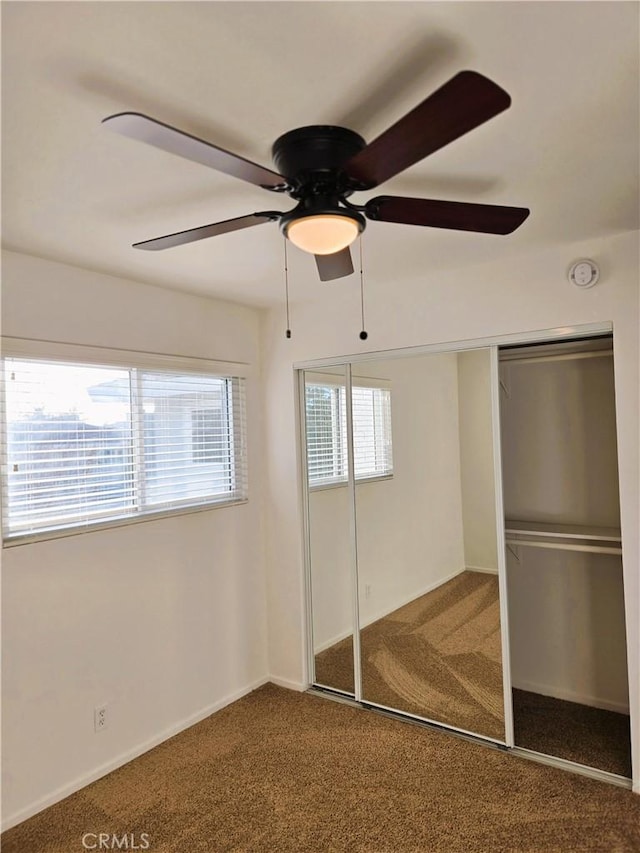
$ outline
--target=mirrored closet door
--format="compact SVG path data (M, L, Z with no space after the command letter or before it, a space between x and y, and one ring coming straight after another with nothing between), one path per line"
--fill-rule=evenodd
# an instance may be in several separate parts
M501 741L505 739L492 417L490 386L490 350L444 353L358 364L359 382L370 382L370 391L354 387L354 455L370 462L356 477L356 498L359 618L363 701L400 711ZM382 454L383 466L379 473L375 466Z
M344 367L304 372L310 580L315 684L353 693L363 702L504 742L506 738L498 564L502 555L497 536L494 396L491 391L492 351L487 348L362 362L352 365L346 390ZM355 552L348 542L350 517L355 533ZM353 482L348 482L349 452L353 452ZM350 419L342 408L348 397L352 402ZM350 561L356 587L349 588ZM354 644L353 618L359 631Z

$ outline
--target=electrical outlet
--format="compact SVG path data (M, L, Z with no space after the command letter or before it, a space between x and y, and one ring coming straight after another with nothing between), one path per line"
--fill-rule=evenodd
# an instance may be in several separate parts
M365 588L365 598L369 600L371 593L371 585L366 583Z
M103 705L95 708L94 711L94 729L96 733L104 730L107 726L107 706Z

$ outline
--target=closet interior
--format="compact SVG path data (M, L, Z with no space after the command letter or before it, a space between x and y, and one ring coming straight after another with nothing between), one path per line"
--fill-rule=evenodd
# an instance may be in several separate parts
M587 340L502 348L499 352L502 459L511 673L515 745L626 777L631 777L628 686L618 479L612 336L604 336Z
M612 335L601 328L582 337L565 332L530 343L520 339L419 348L298 366L307 581L308 667L313 690L367 707L458 732L538 760L556 763L627 785L631 777L629 709L617 457Z

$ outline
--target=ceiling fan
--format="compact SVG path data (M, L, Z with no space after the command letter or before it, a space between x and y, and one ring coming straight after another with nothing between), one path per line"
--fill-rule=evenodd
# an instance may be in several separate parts
M109 129L241 179L275 193L285 193L298 203L291 211L263 211L135 243L135 249L160 250L276 220L285 236L301 249L315 255L320 279L326 281L349 275L354 271L349 247L370 220L497 234L510 234L526 219L530 210L523 208L382 195L359 205L347 200L354 192L370 190L508 108L512 99L502 88L477 72L461 71L368 145L357 132L338 126L309 126L292 130L279 137L271 147L276 172L142 114L125 111L102 120Z

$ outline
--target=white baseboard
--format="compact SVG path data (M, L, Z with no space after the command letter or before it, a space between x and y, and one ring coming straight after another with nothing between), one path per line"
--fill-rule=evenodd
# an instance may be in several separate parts
M351 629L349 629L337 635L324 642L319 646L315 647L315 655L322 652L350 636L352 636L353 632Z
M365 627L387 616L424 595L436 589L461 574L466 568L458 569L446 576L440 578L396 603L390 609L386 608L373 614L361 622L361 627Z
M394 604L390 609L387 607L371 615L365 620L362 621L361 626L363 628L383 618L398 609L412 602L418 598L434 590L445 583L451 580L463 572L465 568L457 570L450 574L431 583L426 587L416 592ZM353 631L349 629L325 641L314 649L315 654L322 652L348 637L352 635ZM492 571L488 569L477 569L477 571Z
M465 570L469 571L482 573L493 574L498 575L498 567L483 567L479 566L467 565Z
M167 740L208 717L270 681L294 689L304 689L296 687L294 683L266 676L210 705L193 714L133 748L123 753L76 779L14 813L4 817L0 828L2 832L18 824L60 801L152 749Z
M282 678L278 676L270 675L267 680L267 681L284 688L299 692L302 692L308 689L310 685L300 682L293 681L289 679Z
M413 594L409 597L399 603L394 605L390 610L386 608L382 611L376 613L363 621L361 627L365 627L386 616L403 606L428 593L445 583L453 579L464 571L468 571L498 575L498 569L493 567L484 567L468 565L430 584L425 588ZM315 647L315 654L321 653L334 645L352 635L353 631L349 629L325 641L320 645Z
M519 679L512 679L512 687L518 689L558 699L577 703L600 709L612 711L625 714L629 714L629 708L628 704L618 702L573 691L565 688L546 685Z

